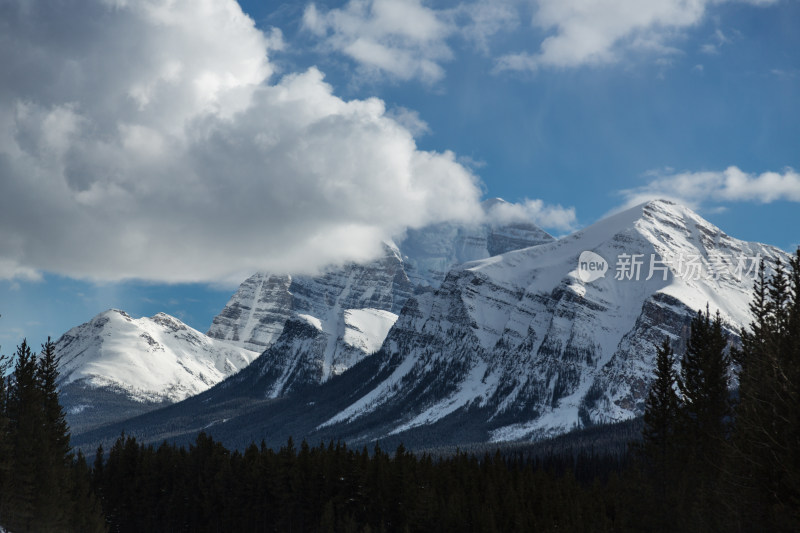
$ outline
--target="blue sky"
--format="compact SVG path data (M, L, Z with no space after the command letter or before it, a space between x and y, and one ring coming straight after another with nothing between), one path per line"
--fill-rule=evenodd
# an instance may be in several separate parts
M0 343L7 354L24 335L37 344L113 306L141 316L165 310L204 332L240 280L257 269L311 271L325 264L370 257L380 240L403 229L446 219L475 220L478 200L498 196L521 205L529 216L558 235L591 223L613 210L658 195L685 201L732 236L792 249L800 243L800 97L800 3L795 1L711 2L604 0L586 1L426 2L398 0L296 4L241 2L213 0L167 3L154 0L143 7L80 1L53 9L44 1L25 11L13 5L0 13L1 60L10 76L0 82L0 322Z

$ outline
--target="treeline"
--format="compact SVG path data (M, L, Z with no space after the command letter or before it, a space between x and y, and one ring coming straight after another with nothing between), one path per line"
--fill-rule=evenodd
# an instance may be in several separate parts
M203 433L189 449L163 444L157 447L141 445L132 437L119 438L104 461L102 452L98 455L93 479L113 532L158 531L218 532L223 531L458 531L612 531L614 507L602 485L575 481L572 460L567 464L560 458L528 462L491 454L480 458L462 453L435 462L429 455L419 457L399 447L391 455L377 447L357 450L333 443L311 447L304 442L297 449L291 441L278 451L252 445L243 452L230 452ZM597 468L601 463L613 472L617 462L609 458L605 464L584 456L577 459L582 468Z
M657 350L655 378L646 401L642 446L637 448L638 468L629 475L639 477L641 482L629 484L642 488L644 509L642 527L656 531L797 531L800 526L800 253L799 249L786 271L780 264L768 280L762 263L750 307L754 320L741 334L741 349L730 347L719 315L699 312L692 322L690 338L676 371L675 357L667 339ZM736 393L731 396L729 376L733 373L738 379Z
M694 317L685 351L676 355L668 338L658 348L655 374L646 404L641 438L622 453L604 444L600 454L585 446L575 451L561 444L531 448L506 447L496 453L412 454L401 446L389 454L380 448L354 450L341 443L296 446L291 440L278 451L254 444L242 451L230 451L202 432L189 448L164 443L156 447L122 435L109 450L99 449L90 469L81 455L70 455L68 432L55 390L56 364L49 341L37 359L24 343L18 350L14 371L8 380L0 382L0 524L14 531L212 532L229 531L708 531L796 531L800 522L800 249L787 268L779 267L768 279L762 265L751 306L754 321L741 334L741 349L731 346L720 317L706 309Z
M39 355L34 354L25 341L16 349L13 372L6 378L10 364L8 357L0 356L0 525L14 532L52 532L77 531L89 533L107 530L100 505L95 497L91 485L90 471L82 454L73 455L70 444L70 436L63 409L59 403L56 382L58 375L57 360L53 343L48 339Z

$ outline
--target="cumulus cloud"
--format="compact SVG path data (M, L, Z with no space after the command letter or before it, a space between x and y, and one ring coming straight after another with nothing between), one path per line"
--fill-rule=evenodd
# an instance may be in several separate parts
M323 39L327 46L350 57L368 71L387 75L402 80L419 79L427 83L439 81L445 74L440 63L452 58L452 51L445 41L455 29L443 19L441 12L423 5L421 0L351 0L343 7L324 11L312 3L307 6L303 18L303 27Z
M460 39L486 55L491 55L492 41L499 35L516 31L523 17L532 9L530 34L525 40L533 41L533 48L497 56L495 71L533 71L543 68L571 68L614 63L632 53L655 55L662 60L681 52L675 45L689 29L701 24L717 4L732 2L766 6L779 0L668 0L652 1L630 0L468 0L447 7L420 0L350 0L341 7L328 10L311 2L305 9L302 26L320 39L325 50L342 53L356 62L362 74L383 76L404 81L415 79L431 84L440 81L445 75L445 63L453 58L456 41ZM712 54L730 40L721 29L717 29L710 39L700 47L702 52Z
M565 208L560 205L546 205L542 199L527 199L520 203L495 202L490 205L486 214L487 221L504 224L527 221L532 221L538 225L547 229L553 229L566 232L575 230L577 226L577 220L574 207Z
M387 115L404 127L416 138L418 138L430 132L430 127L420 116L418 112L401 106L398 106L388 110Z
M534 26L552 34L545 38L535 52L526 51L505 55L498 59L497 68L501 70L536 70L543 67L573 67L611 63L620 59L625 53L633 51L658 51L669 54L675 50L667 44L678 33L700 23L706 14L709 7L730 0L664 0L656 1L624 0L537 0L533 22ZM766 5L778 0L744 0L755 5Z
M42 271L98 280L137 278L164 281L236 281L256 270L310 272L331 263L365 259L380 251L380 241L405 229L443 220L473 220L481 215L477 178L456 161L455 154L418 151L407 120L392 119L379 99L346 101L336 96L316 68L277 79L267 54L283 45L279 32L261 33L233 0L69 0L56 3L30 0L3 4L0 8L0 64L4 65L0 99L0 278L34 278ZM432 35L438 23L419 14L417 29L391 26L391 13L382 15L388 31L422 42ZM411 3L405 16L421 6Z
M632 206L656 198L665 198L672 199L693 207L698 207L707 202L755 202L765 204L780 200L800 203L800 174L789 167L782 172L764 172L760 174L745 173L734 165L722 171L690 172L666 174L651 173L651 181L644 186L621 191L626 200L625 206Z
M484 54L490 54L490 41L497 33L516 29L519 24L519 0L477 0L446 7L436 7L420 0L350 0L343 7L327 10L312 3L306 7L303 18L303 27L321 40L325 49L345 54L358 64L362 73L374 77L382 76L401 81L418 80L431 85L445 77L444 65L454 57L452 42L457 39L465 41Z
M457 33L467 41L473 43L478 50L485 54L489 54L491 48L490 44L493 37L498 33L516 30L519 25L520 18L517 0L479 0L471 3L461 3L455 7L443 11L441 15L453 25L458 27Z

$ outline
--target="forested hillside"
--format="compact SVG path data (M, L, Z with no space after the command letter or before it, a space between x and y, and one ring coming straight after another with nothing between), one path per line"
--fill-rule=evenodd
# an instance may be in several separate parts
M659 345L655 378L647 399L641 438L632 438L636 421L613 428L594 428L547 443L506 445L491 453L486 449L408 451L401 445L389 453L379 445L355 450L340 442L287 444L276 451L255 443L242 450L229 450L202 432L190 447L145 445L123 434L109 450L98 449L91 469L81 454L73 455L56 389L57 361L50 341L37 357L24 342L16 350L12 372L0 382L0 525L12 531L601 531L794 531L800 520L800 251L768 279L763 271L756 283L751 308L754 321L741 332L741 350L728 341L720 316L700 309L692 322L688 345L677 355L668 338ZM627 435L624 448L602 435ZM4 376L11 360L3 358Z

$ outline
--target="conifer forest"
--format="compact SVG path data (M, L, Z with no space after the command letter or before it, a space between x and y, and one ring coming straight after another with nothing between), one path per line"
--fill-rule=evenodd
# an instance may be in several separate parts
M551 447L509 446L440 451L382 450L380 443L356 449L341 442L288 442L277 451L257 442L242 450L230 450L203 432L188 448L167 442L155 446L122 434L109 449L99 448L88 457L71 446L69 428L57 394L58 359L50 340L37 353L24 341L0 363L0 526L11 532L192 532L565 531L797 531L800 524L800 251L768 277L763 267L754 287L750 308L754 319L735 342L728 338L720 316L706 309L697 311L686 346L678 351L668 338L658 345L656 365L639 434L621 447L582 448L568 438Z

